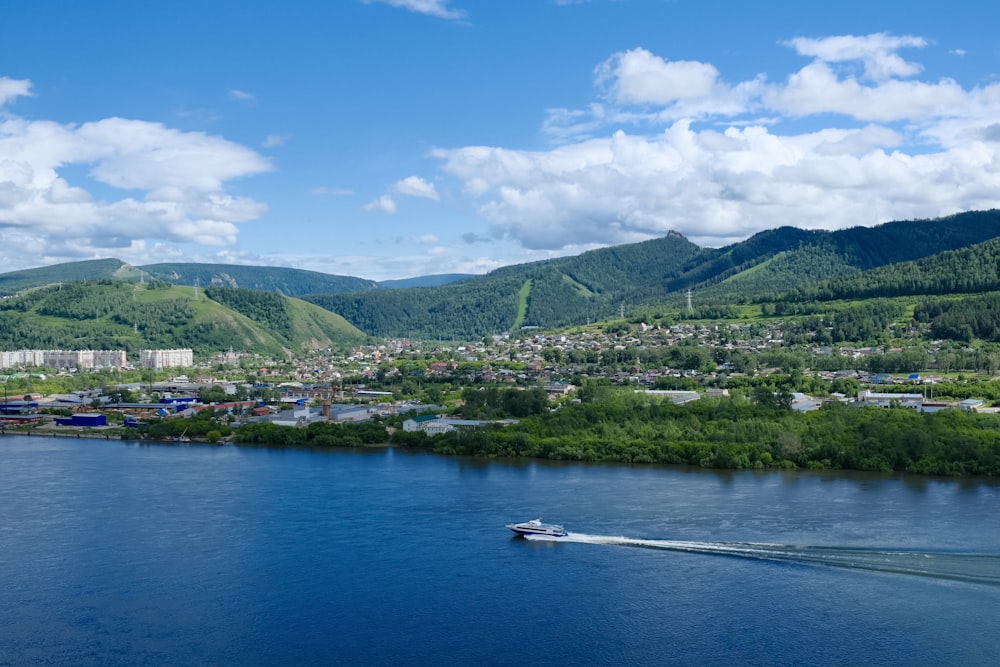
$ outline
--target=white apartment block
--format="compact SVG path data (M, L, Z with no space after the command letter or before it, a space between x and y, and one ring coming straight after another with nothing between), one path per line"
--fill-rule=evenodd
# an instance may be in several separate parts
M0 352L0 368L12 368L21 366L30 367L44 367L57 369L66 368L82 368L87 369L113 367L120 368L126 366L126 352L122 350L18 350Z
M156 369L180 367L188 368L194 365L192 349L169 349L167 350L142 350L140 353L140 362L142 367Z

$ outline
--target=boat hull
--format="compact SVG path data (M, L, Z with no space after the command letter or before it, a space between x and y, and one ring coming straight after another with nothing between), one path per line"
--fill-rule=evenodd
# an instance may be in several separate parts
M519 535L527 536L530 535L539 535L551 537L566 537L567 531L561 526L550 524L544 524L537 520L527 522L518 524L507 524L507 528Z

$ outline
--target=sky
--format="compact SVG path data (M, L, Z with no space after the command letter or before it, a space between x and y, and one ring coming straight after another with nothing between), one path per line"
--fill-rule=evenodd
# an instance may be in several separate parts
M828 230L1000 207L1000 6L978 0L809 3L694 0L209 0L65 2L61 0L5 0L0 21L0 272L110 256L138 265L162 262L211 262L290 267L379 280L445 273L482 273L504 266L660 237L674 230L702 247L721 247L779 225Z

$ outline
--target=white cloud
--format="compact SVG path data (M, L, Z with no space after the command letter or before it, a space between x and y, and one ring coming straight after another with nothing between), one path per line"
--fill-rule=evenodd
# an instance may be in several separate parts
M281 147L286 144L290 137L287 135L268 135L261 145L264 147L269 148Z
M412 12L430 15L445 19L454 20L463 19L466 15L464 11L449 8L449 0L364 0L366 4L379 3L383 3L395 7L405 8Z
M968 93L952 80L929 83L914 81L888 80L876 86L865 86L853 78L840 78L826 63L814 62L790 76L785 85L772 87L764 97L766 104L776 110L799 116L823 113L836 113L867 121L923 120L952 114L966 100Z
M595 72L598 85L609 85L609 92L614 101L624 104L666 104L683 99L705 97L711 94L719 74L715 67L709 64L689 61L667 61L641 48L616 54L600 65Z
M434 200L438 200L439 196L433 183L431 183L417 176L411 176L397 182L394 187L395 191L403 195L425 198Z
M75 125L20 118L9 114L0 118L0 246L14 243L25 251L21 258L84 255L102 247L139 251L148 239L164 239L183 244L225 245L237 242L238 224L262 216L267 206L248 198L229 195L225 190L226 182L272 169L270 163L250 149L218 137L168 128L158 123L116 118ZM87 168L90 179L105 186L98 197L92 194L93 183L79 177L72 183L64 173L78 173L70 168ZM31 83L22 81L16 90L27 91Z
M338 188L334 188L323 186L318 186L309 191L311 195L319 197L336 197L352 195L353 191L348 189Z
M255 102L257 97L253 94L239 89L230 89L228 92L229 97L235 100L247 102Z
M31 82L28 80L17 80L4 77L0 77L0 107L5 106L8 102L13 100L20 96L31 96Z
M364 205L364 210L372 212L383 212L388 214L392 214L396 212L397 208L395 201L387 195L383 195L378 198Z
M641 48L615 54L595 70L595 82L604 99L582 110L550 109L544 130L560 144L550 150L530 151L483 145L434 150L445 173L459 180L480 214L491 222L492 235L538 251L628 242L679 231L698 244L719 246L778 225L825 229L942 215L962 210L1000 207L1000 83L969 89L951 79L921 80L922 65L899 58L898 49L928 47L923 37L876 35L789 40L796 52L813 60L773 83L763 76L730 84L707 62L669 61Z
M816 39L800 37L789 40L788 45L792 46L799 54L814 57L818 60L829 63L859 61L863 64L866 77L876 81L883 81L895 77L908 77L919 73L923 68L918 64L905 61L895 52L903 48L923 48L928 44L924 38L909 36L890 36L886 32L862 36L845 35Z

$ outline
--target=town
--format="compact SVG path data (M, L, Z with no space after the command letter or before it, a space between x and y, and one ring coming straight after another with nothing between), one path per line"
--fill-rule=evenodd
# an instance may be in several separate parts
M1 376L5 397L0 409L0 426L49 432L96 433L115 429L121 437L147 421L191 417L209 409L231 427L261 421L295 428L320 420L344 423L420 414L419 421L403 421L403 428L432 434L482 424L476 420L449 419L448 395L461 387L495 386L543 389L553 405L575 400L576 389L588 383L631 388L680 404L703 397L760 396L761 389L782 395L787 408L801 412L817 410L827 401L910 408L929 413L947 408L993 412L992 395L947 396L934 389L952 384L958 371L990 378L997 360L992 355L935 341L922 348L803 345L792 341L781 319L749 324L676 324L669 327L623 323L553 334L529 330L462 343L392 339L358 347L343 356L320 350L298 358L270 359L229 350L196 364L191 350L142 350L137 367L128 362L125 351L20 350L0 353L0 366L14 372ZM895 373L880 372L894 357L915 365ZM66 391L33 391L52 382Z

